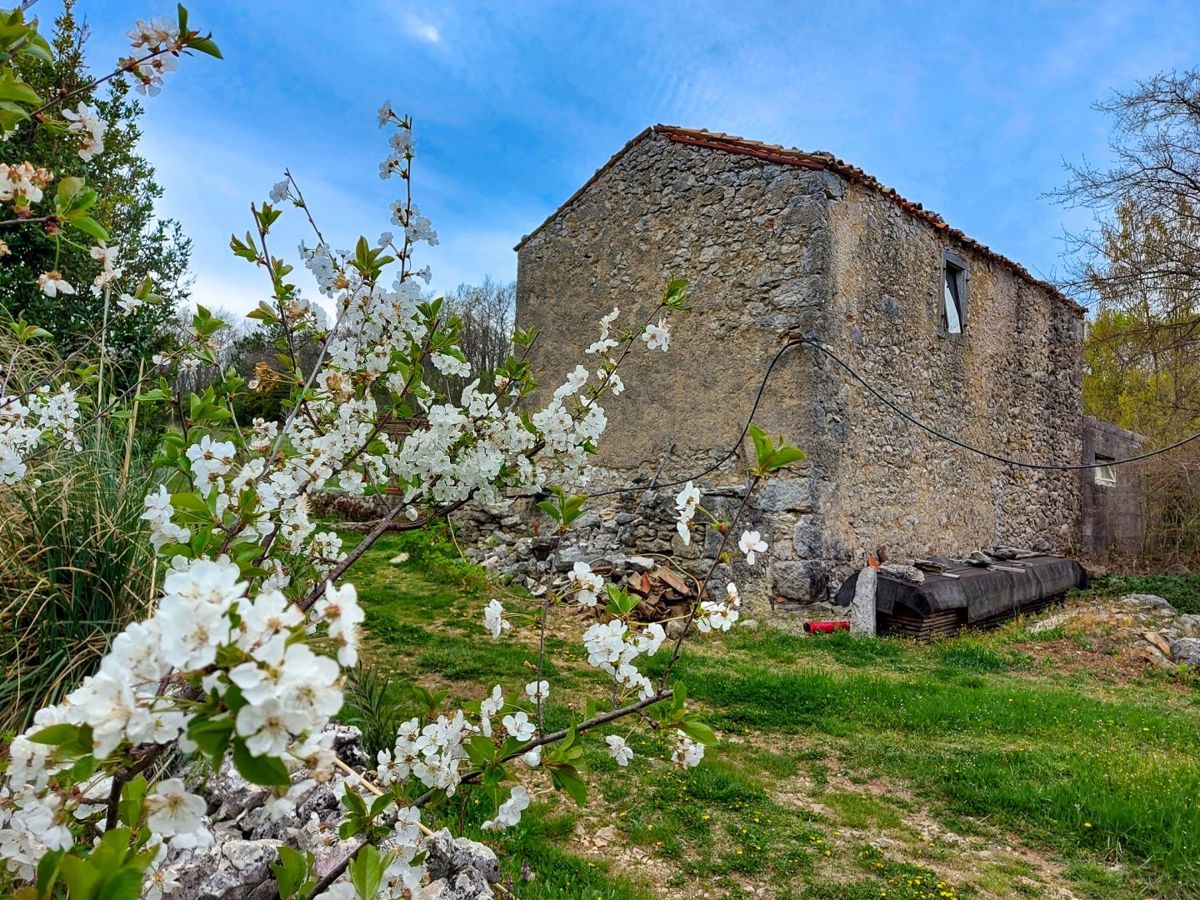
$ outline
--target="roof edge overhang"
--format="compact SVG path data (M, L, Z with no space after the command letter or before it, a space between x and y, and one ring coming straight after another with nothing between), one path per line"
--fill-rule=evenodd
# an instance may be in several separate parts
M646 128L631 139L605 163L576 191L541 223L515 245L514 250L519 252L525 245L565 211L634 147L650 135L661 135L670 141L812 170L830 171L889 200L914 217L920 220L952 241L984 256L1033 286L1043 290L1081 316L1085 311L1084 307L1067 297L1054 285L1033 275L1023 266L949 225L941 216L906 198L861 169L825 152L810 152L763 143L722 133L671 125L657 124Z

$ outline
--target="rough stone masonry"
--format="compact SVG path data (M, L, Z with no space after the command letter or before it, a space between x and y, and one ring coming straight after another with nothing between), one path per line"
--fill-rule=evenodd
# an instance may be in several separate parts
M604 313L619 305L624 323L643 321L672 274L688 277L691 311L673 320L670 353L634 353L624 377L628 393L606 405L610 418L592 487L634 486L599 503L573 554L667 553L696 568L720 541L714 530L686 549L674 535L670 483L710 466L735 444L768 363L792 333L814 336L912 414L945 433L1011 457L1070 463L1080 459L1083 310L1056 290L856 169L826 154L811 154L700 131L656 125L637 136L554 214L518 245L517 324L540 331L531 356L540 385L554 385L579 362ZM990 461L930 438L869 397L818 351L799 345L780 360L755 418L758 425L807 450L808 462L768 486L752 504L748 521L771 542L769 570L750 572L738 561L726 574L776 600L814 602L880 547L893 559L959 553L995 543L1071 550L1078 537L1080 506L1078 479L1072 472L1026 470ZM704 503L727 513L738 499L747 465L741 454L696 482L706 493ZM958 280L957 307L949 311L948 272Z

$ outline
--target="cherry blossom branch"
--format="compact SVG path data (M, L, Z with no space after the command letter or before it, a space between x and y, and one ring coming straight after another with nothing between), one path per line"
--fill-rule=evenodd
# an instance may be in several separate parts
M79 94L89 92L121 74L131 72L144 63L168 53L179 54L187 46L181 39L139 58L130 58L122 65L110 73L55 97L51 99L30 113L30 118L35 119L55 105L61 104Z
M660 677L658 686L661 691L671 673L680 653L682 645L688 636L699 611L703 596L714 573L721 561L721 557L738 521L743 513L754 490L762 476L753 474L748 484L746 492L734 516L722 534L722 539L712 563L698 589L696 600L688 617L673 646L672 652L665 669Z
M577 735L582 733L639 712L674 695L673 689L660 690L652 696L621 708L594 717L573 727ZM312 896L317 897L331 886L345 871L349 865L369 842L364 840L323 876L314 888ZM501 758L499 762L506 762L539 747L562 740L569 735L571 729L564 729L534 739ZM411 805L419 809L425 807L438 793L430 789L417 798ZM474 784L482 775L482 769L467 773L459 784Z

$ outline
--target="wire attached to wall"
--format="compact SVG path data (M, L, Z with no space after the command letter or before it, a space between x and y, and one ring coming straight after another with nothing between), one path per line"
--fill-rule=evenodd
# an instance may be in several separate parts
M1148 459L1164 454L1200 439L1200 431L1163 447L1127 458L1100 462L1071 464L1031 462L1001 455L969 444L942 432L924 423L898 405L869 383L866 379L822 342L805 337L793 338L787 347L801 344L813 347L828 357L877 400L902 418L934 437L968 451L992 460L1017 467L1039 470L1077 471L1123 465Z
M823 354L843 370L870 395L900 417L933 437L967 451L1006 465L1037 470L1076 471L1124 465L1149 459L1172 451L1200 439L1200 431L1163 447L1127 458L1100 462L1074 464L1031 462L1001 455L967 443L926 424L893 401L872 385L862 375L824 343L805 336L793 335L774 355L765 372L742 430L730 450L716 462L701 471L679 479L667 482L654 482L645 489L667 488L682 485L712 473L738 453L761 402L775 367L787 351L796 346L810 346ZM589 498L629 492L638 488L625 487L588 494Z

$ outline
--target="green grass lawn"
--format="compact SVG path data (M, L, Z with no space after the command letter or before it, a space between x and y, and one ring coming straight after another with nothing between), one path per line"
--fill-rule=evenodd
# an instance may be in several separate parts
M691 699L722 738L699 768L683 772L671 767L666 739L640 728L629 738L637 756L630 768L618 769L595 734L585 741L589 803L582 808L534 782L535 803L517 828L498 836L476 828L491 810L477 796L443 813L496 848L520 898L754 897L801 898L1052 897L1062 887L1083 898L1200 897L1200 688L1180 674L1132 668L1112 631L1056 629L1035 636L1017 622L1000 631L922 645L894 639L861 639L842 634L804 639L769 629L743 630L690 645L678 670ZM450 701L477 699L495 682L514 694L531 678L537 649L533 629L520 625L494 643L481 627L482 607L492 595L482 574L457 560L452 549L434 532L385 536L351 573L368 614L370 705L377 712L359 718L386 732L388 710L407 716L419 709L407 687L420 672L422 686L447 690ZM555 727L581 715L587 697L605 693L605 680L587 667L572 610L561 609L553 620L550 722ZM645 667L653 675L664 654Z

